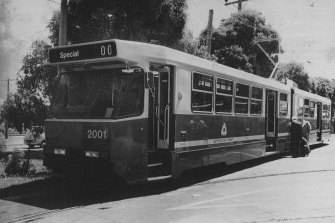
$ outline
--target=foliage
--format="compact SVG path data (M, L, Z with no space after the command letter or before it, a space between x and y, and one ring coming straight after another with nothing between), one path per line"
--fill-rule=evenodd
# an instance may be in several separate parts
M194 38L192 32L189 30L185 30L184 29L182 38L176 42L174 46L171 46L174 48L181 51L191 54L196 54L196 52L198 48L198 41L195 39Z
M261 16L261 13L253 10L245 10L234 14L229 18L221 21L219 27L213 30L212 39L212 53L218 58L218 62L228 66L232 67L256 74L261 76L268 77L271 73L274 67L267 57L264 54L255 44L259 41L263 49L270 55L278 53L280 38L278 33L265 23L265 18ZM207 32L205 29L200 36L200 44L205 46Z
M208 49L207 46L200 46L200 47L196 49L195 54L196 56L207 59L208 60L209 60L217 62L218 59L216 55L208 53Z
M2 153L4 152L5 148L5 141L0 138L0 161L1 159ZM2 132L0 132L0 137L2 134Z
M18 93L11 94L8 98L4 103L0 112L0 122L6 120L17 129L20 131L22 128L22 123L24 123L25 127L29 127L32 123L36 124L41 125L43 124L47 114L47 107L44 100L33 95L27 95L23 96Z
M18 73L17 83L18 89L19 94L23 96L26 99L32 95L33 95L44 100L49 101L50 99L56 84L57 72L56 68L48 65L48 50L51 46L45 42L36 40L32 44L31 50L26 55L23 59L23 63L20 74Z
M287 79L287 78L297 83L299 89L306 90L304 91L309 91L310 89L309 75L305 72L303 65L299 63L292 61L294 62L279 64L278 68L277 73L276 79L280 81Z
M240 46L236 45L231 45L233 46L226 47L222 49L216 50L215 54L218 58L218 62L222 64L228 64L232 65L233 64L235 68L246 71L247 72L253 72L252 65L253 64L250 64L248 60L248 56L243 53L243 49Z
M207 46L203 45L198 46L199 39L194 39L192 32L188 30L187 30L183 32L183 38L181 39L173 46L172 47L178 50L191 54L195 55L199 57L207 59L213 61L217 61L217 57L215 55L211 54L208 53L208 49Z
M311 83L310 86L311 92L319 95L331 99L332 105L332 109L331 113L332 117L333 117L335 109L335 81L334 79L330 80L325 78L319 77L318 77L311 79Z
M320 77L316 77L311 80L311 86L310 84L311 92L317 94L321 96L330 98L330 100L333 96L335 91L335 87L333 84L333 87L331 81L325 78ZM334 81L333 82L334 84Z
M21 152L19 152L15 151L14 153L9 156L5 162L5 172L7 176L26 176L24 175L35 173L35 169L33 165L32 165L25 159L24 158L24 154Z
M68 34L67 38L68 42L73 43L85 42L116 38L120 39L133 40L145 42L150 42L150 40L158 40L159 44L170 46L175 44L178 40L182 38L182 32L186 22L186 15L185 11L187 7L185 0L140 0L136 1L130 0L102 0L98 1L84 0L71 0L68 6ZM58 41L59 13L55 13L48 26L51 32L50 38L53 44L57 45Z
M30 124L35 124L42 125L47 115L47 105L51 99L52 94L56 84L57 74L57 69L48 65L48 49L51 47L43 41L34 41L30 50L23 59L23 64L17 77L17 93L10 95L3 105L0 111L0 121L6 120L21 132L23 122L26 128L32 125Z

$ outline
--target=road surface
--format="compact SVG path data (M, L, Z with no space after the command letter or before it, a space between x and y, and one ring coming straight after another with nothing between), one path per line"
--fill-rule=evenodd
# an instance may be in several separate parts
M233 167L238 169L205 181L200 177L194 184L175 188L167 186L168 189L158 190L154 192L134 194L113 200L107 190L104 200L98 188L91 188L87 192L99 194L100 199L89 204L81 203L66 206L65 209L59 208L49 208L41 203L26 205L30 202L21 202L25 210L31 209L33 215L24 215L28 212L16 213L17 220L23 221L48 222L137 222L187 222L239 222L243 223L264 222L335 222L335 135L333 135L328 145L316 147L308 157L294 158L287 156L270 161L262 162L242 168L238 165ZM0 211L0 216L5 216L12 210ZM55 197L49 197L50 203L54 202ZM15 208L16 202L7 204ZM3 202L9 202L10 199L4 199ZM12 213L11 217L16 215ZM151 189L155 190L152 185Z

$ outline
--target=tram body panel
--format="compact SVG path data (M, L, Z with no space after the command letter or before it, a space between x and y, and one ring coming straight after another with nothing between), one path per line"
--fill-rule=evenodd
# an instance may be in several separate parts
M46 121L46 130L47 134L45 151L44 155L46 156L45 165L55 165L65 161L70 162L76 162L77 158L109 163L110 171L124 178L129 182L140 182L146 180L147 152L147 138L148 132L147 119L137 119L139 120L123 121L110 123L106 122L78 122L64 121L60 122ZM63 150L65 154L54 154ZM106 139L104 134L108 134Z
M181 158L183 163L187 162L191 164L183 164L184 168L197 167L222 162L230 164L263 156L265 153L265 146L264 127L265 123L263 117L252 117L254 118L239 116L223 116L215 115L194 114L190 115L177 115L175 124L176 128L175 135L175 152L179 153L179 158ZM208 152L207 156L202 155Z

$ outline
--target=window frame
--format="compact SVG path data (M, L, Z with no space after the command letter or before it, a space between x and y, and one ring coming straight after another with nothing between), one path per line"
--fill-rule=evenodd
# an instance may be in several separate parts
M235 82L234 85L234 101L233 105L234 104L233 108L234 114L241 115L250 115L250 86L252 85L241 82ZM248 109L247 113L240 113L236 112L236 98L243 99L247 99L248 105ZM237 86L238 84L243 85L244 85L248 86L249 90L248 91L248 97L238 96L237 96L236 92L237 94Z
M289 113L289 94L287 93L279 92L279 106L278 111L279 117L288 117ZM285 100L287 107L286 115L282 115L281 110L281 106L280 102L284 100L281 100L281 95L286 95L286 102Z
M299 119L304 117L304 98L299 96L297 98L296 106L296 110L297 118ZM299 115L300 108L302 111L301 115ZM300 106L299 102L302 101L302 106Z
M251 116L262 116L264 112L263 110L264 92L264 88L260 87L256 85L250 85L249 88L250 94L249 92L250 103L249 108L249 112ZM252 113L251 108L253 99L255 101L261 102L261 112L260 114L256 114ZM261 89L262 92L261 97L262 97L261 99L253 98L253 88L256 88Z
M310 116L308 117L315 118L316 118L316 114L317 102L310 100L310 115L309 113ZM313 114L313 116L311 116L311 108L313 108L314 109ZM312 107L311 105L313 102L314 106Z
M234 112L234 101L235 82L232 80L227 79L220 77L216 77L215 80L215 100L214 107L215 113L222 114L233 114ZM216 100L218 94L220 96L231 97L231 112L225 112L217 111L216 108ZM231 96L230 94L219 93L218 90L217 86L218 82L218 79L231 82L232 84L232 92Z
M206 74L201 72L193 71L191 74L191 96L190 100L191 104L191 111L194 113L201 113L210 114L214 112L214 88L215 80L214 75ZM193 92L197 92L210 94L212 95L211 106L211 111L199 111L193 110L192 101L192 94ZM212 78L212 90L211 92L204 90L195 89L194 86L194 74L197 74L210 77Z
M306 98L304 98L303 113L303 117L305 118L309 118L310 116L310 99ZM309 105L306 105L306 103L307 101L308 102L307 104Z

